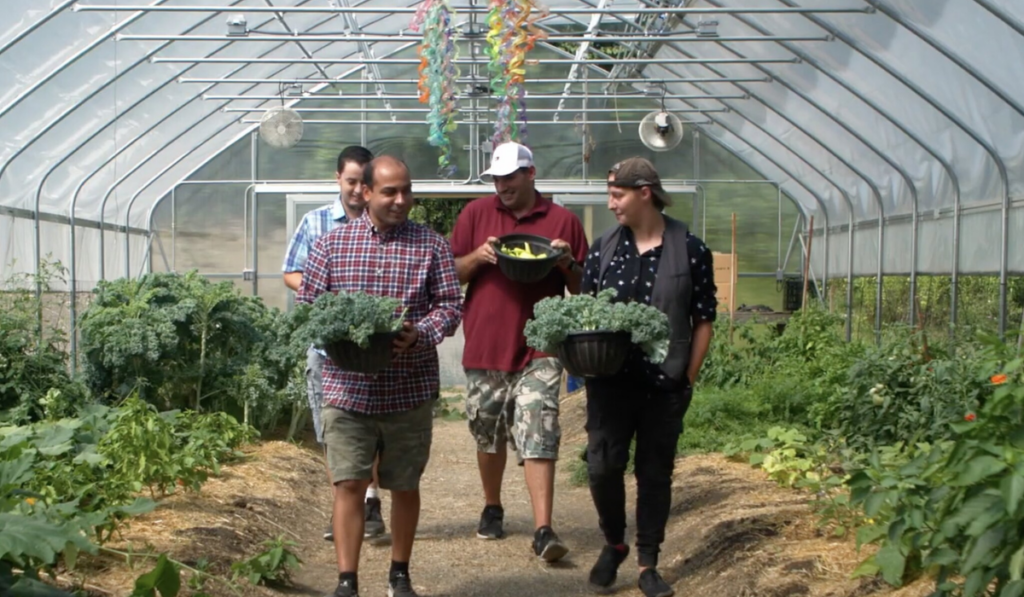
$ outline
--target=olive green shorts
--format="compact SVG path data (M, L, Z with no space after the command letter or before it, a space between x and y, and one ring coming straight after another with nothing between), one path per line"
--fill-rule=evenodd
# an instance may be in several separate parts
M432 440L433 412L434 400L427 400L418 406L408 411L378 415L366 415L324 405L322 415L328 467L334 482L371 479L375 456L381 454L378 469L380 487L392 491L413 491L419 489L420 480L428 462Z

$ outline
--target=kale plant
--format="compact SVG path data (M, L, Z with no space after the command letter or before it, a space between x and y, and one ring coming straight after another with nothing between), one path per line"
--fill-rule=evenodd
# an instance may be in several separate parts
M549 297L541 300L534 306L534 317L527 322L524 330L527 346L553 354L571 332L603 330L629 332L633 343L640 347L652 363L662 363L667 356L669 344L669 332L668 317L656 308L635 302L611 302L616 295L615 289L607 289L600 292L596 297L582 294L565 297Z
M373 295L362 292L340 292L328 292L321 295L310 305L299 305L300 313L296 316L306 320L296 332L296 339L305 346L312 344L320 348L341 341L351 341L364 349L369 346L370 337L375 333L392 332L401 329L405 310L396 318L396 312L403 306L399 299Z

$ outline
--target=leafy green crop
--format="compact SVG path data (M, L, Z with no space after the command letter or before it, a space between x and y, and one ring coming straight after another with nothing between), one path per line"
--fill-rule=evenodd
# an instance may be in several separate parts
M398 318L396 314L402 306L401 300L394 298L377 296L362 292L328 292L319 296L312 304L297 305L297 318L306 320L296 331L296 338L305 345L312 344L319 347L345 340L352 341L362 348L369 347L369 337L376 333L394 331L401 329L404 313L404 309Z
M571 332L602 330L630 332L633 343L639 346L653 364L663 362L668 353L669 341L668 317L656 308L635 302L612 302L616 294L615 289L607 289L600 292L596 297L582 294L565 297L549 297L541 300L534 306L534 317L527 322L524 329L527 345L547 353L553 353Z

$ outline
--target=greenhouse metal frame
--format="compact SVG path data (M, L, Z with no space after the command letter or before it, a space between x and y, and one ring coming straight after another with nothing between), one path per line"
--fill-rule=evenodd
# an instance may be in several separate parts
M637 126L636 117L660 104L683 117L688 131L715 141L794 204L803 220L798 239L813 248L807 267L824 286L832 278L876 277L875 330L880 330L883 276L909 276L911 322L918 275L952 276L951 320L957 323L957 278L970 274L999 275L999 332L1007 330L1008 277L1024 272L1024 5L1012 0L688 0L675 1L537 0L538 26L547 32L528 62L527 104L558 105L530 109L530 128L582 127L580 146L588 146L589 125ZM416 48L423 36L408 29L419 5L373 0L157 0L130 2L8 0L0 33L0 267L5 274L38 272L48 254L66 264L73 327L77 295L104 279L148 271L153 267L156 212L174 203L175 191L196 184L242 186L247 262L239 277L250 282L280 274L258 272L257 196L317 182L269 176L257 169L259 113L282 104L329 117L308 119L307 125L357 127L364 145L383 127L421 127L426 148L425 107L402 107L417 101ZM490 149L491 95L466 93L459 100L459 127L468 130L469 142L459 148L469 167L449 180L414 173L418 192L483 193L479 175ZM486 79L487 57L477 54L489 5L478 0L450 0L469 56L456 59L470 85ZM576 176L542 176L541 187L552 193L601 195L604 175L582 158L572 169ZM204 181L196 175L234 146L250 151L248 174ZM729 181L669 176L673 190L699 198L702 185ZM784 269L782 209L777 223L779 274ZM246 31L232 30L225 18L244 14ZM541 68L564 69L564 76L534 75ZM852 309L852 283L847 284L847 309Z

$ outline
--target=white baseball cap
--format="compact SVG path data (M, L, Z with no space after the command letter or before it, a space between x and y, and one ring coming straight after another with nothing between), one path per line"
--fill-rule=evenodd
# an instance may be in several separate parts
M532 153L526 146L513 142L507 142L496 147L492 154L490 168L481 173L481 177L490 176L505 176L511 174L519 169L534 166Z

